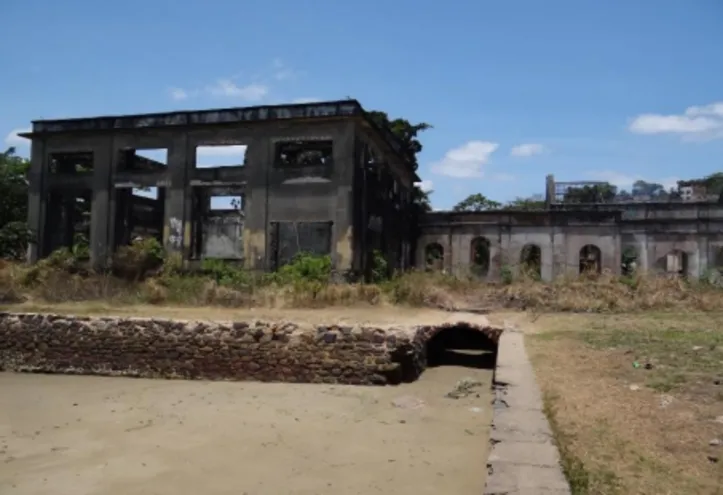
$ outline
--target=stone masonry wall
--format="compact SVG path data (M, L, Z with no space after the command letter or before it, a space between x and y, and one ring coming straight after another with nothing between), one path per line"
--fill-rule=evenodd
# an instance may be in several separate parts
M302 326L289 322L270 322L266 321L232 322L190 321L138 318L88 317L36 314L0 313L0 370L88 374L121 375L141 377L184 378L380 385L414 380L426 366L425 342L443 327L381 328L366 326ZM489 328L495 341L500 334Z

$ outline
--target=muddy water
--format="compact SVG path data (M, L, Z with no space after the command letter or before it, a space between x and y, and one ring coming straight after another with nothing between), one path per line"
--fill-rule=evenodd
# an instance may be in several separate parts
M417 382L396 387L367 387L217 382L167 381L120 378L0 374L0 493L21 495L148 494L302 494L306 495L373 494L478 494L483 491L491 414L489 385L493 371L454 366L430 367ZM477 394L456 400L444 397L465 376L484 382Z

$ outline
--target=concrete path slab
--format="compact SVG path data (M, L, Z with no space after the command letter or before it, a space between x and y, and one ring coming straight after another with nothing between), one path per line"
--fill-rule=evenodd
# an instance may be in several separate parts
M495 383L494 413L490 437L492 446L487 466L488 474L484 495L546 495L570 495L569 485L562 472L558 450L554 442L549 424L544 414L541 395L535 379L534 371L525 350L523 333L513 327L506 327L499 341Z

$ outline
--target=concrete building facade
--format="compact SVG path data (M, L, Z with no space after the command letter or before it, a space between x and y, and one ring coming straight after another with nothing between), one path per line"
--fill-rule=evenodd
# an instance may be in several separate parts
M331 255L335 268L341 272L364 272L370 269L372 251L378 249L385 253L390 268L405 269L412 263L411 202L413 184L419 179L407 161L400 144L388 129L377 126L356 100L318 103L57 120L33 121L32 131L22 135L32 141L28 222L34 237L27 254L31 263L62 246L71 246L80 226L88 225L90 261L94 267L106 266L117 247L131 242L133 228L141 225L158 236L167 251L180 253L188 263L210 257L241 260L249 269L272 270L301 251ZM233 166L197 168L197 151L201 146L246 146L243 162ZM238 196L236 207L211 208L213 196ZM166 161L144 158L141 150L165 150ZM139 198L132 193L138 188L157 188L156 198ZM85 211L89 218L78 218Z
M88 238L90 263L95 267L105 267L118 247L127 244L136 236L156 236L168 252L180 254L188 265L209 258L238 261L253 270L274 270L301 252L330 255L336 272L369 275L375 252L383 252L390 270L403 270L412 266L442 269L460 275L473 274L485 280L497 280L533 266L543 280L587 270L620 272L631 268L679 273L697 277L723 265L723 205L695 202L566 205L555 199L566 195L550 175L546 181L546 209L538 211L437 212L416 216L412 189L419 180L401 144L388 129L379 127L355 99L318 103L106 117L36 121L25 137L32 140L28 223L34 237L27 254L31 263L60 247L75 245L78 235ZM236 165L199 167L199 149L210 146L246 146ZM163 150L165 159L144 157L142 150ZM156 188L154 198L133 194L139 188ZM234 197L236 202L214 207L214 197Z
M617 274L632 268L653 272L676 273L690 277L701 277L713 270L723 270L723 205L711 203L668 203L632 203L624 205L572 205L568 207L553 205L545 211L433 212L422 217L416 257L419 264L442 269L460 276L475 275L487 281L499 280L506 272L513 276L526 268L533 268L541 279L548 281L562 275L575 275L585 270L606 271Z

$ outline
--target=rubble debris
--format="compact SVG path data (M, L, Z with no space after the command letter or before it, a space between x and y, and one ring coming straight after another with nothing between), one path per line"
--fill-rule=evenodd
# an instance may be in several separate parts
M403 396L393 400L391 404L395 407L405 409L418 409L424 407L425 404L423 400L412 396Z
M460 399L476 393L476 388L483 385L482 383L471 378L463 378L457 382L454 389L446 394L446 398Z

